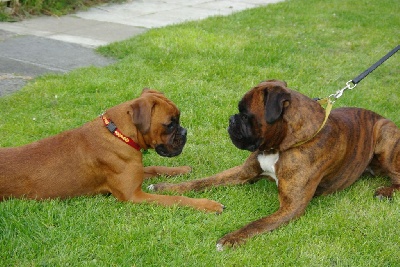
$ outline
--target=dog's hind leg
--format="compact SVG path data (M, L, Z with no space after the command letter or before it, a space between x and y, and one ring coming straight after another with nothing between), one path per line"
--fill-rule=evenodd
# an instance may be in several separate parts
M392 198L395 190L400 190L400 130L394 123L390 121L385 119L378 122L374 129L374 133L377 141L374 153L375 153L374 157L370 165L373 171L379 174L383 174L388 175L391 179L391 186L378 188L375 193L375 196L379 198Z

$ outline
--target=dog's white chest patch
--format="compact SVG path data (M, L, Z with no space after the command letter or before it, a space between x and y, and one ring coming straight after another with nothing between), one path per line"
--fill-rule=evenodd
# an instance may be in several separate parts
M275 180L277 186L278 184L278 179L275 172L275 165L279 158L279 153L274 153L276 154L265 154L267 155L262 154L258 155L257 158L263 171L262 175L267 175L271 177Z

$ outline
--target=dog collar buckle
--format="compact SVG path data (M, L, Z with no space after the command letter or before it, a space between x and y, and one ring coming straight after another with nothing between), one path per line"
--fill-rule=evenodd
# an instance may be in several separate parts
M100 116L103 121L106 127L112 134L132 147L137 150L140 151L141 148L140 147L136 142L129 137L125 136L122 132L120 132L115 124L110 120L105 117L104 114Z
M114 133L117 129L116 125L112 122L110 121L108 125L106 125L106 127L110 132L114 134Z

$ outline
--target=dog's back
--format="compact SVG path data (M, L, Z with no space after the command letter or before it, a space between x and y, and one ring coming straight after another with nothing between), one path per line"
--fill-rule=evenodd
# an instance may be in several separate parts
M91 188L90 184L84 184L85 180L80 178L86 174L78 173L87 168L81 168L81 164L91 164L87 162L84 147L89 144L86 139L85 133L90 127L88 123L82 127L67 131L20 147L0 148L0 200L12 197L24 197L32 199L41 199L79 195L85 194Z
M344 189L353 183L364 173L366 169L374 168L376 173L387 175L400 179L400 129L391 121L372 111L360 108L340 108L332 110L325 131L329 132L328 136L332 136L336 138L330 138L330 144L327 144L324 139L320 139L321 145L328 146L332 146L328 155L321 155L321 157L334 158L329 172L323 179L317 188L316 195L327 194ZM383 154L387 148L391 149L389 155L385 156L385 160L381 159ZM381 164L374 164L379 161Z

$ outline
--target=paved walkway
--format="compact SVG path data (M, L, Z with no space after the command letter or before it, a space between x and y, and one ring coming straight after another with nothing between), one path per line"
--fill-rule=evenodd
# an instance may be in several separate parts
M252 8L281 1L282 0L132 0L122 4L108 4L92 8L87 11L60 17L40 17L13 23L0 22L0 96L7 94L19 89L29 80L46 73L64 73L80 67L91 66L105 66L115 61L96 54L93 49L99 46L126 39L142 33L151 28L157 28L192 20L200 20L211 16L222 15L228 15L245 9Z

